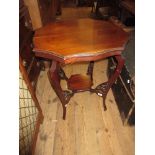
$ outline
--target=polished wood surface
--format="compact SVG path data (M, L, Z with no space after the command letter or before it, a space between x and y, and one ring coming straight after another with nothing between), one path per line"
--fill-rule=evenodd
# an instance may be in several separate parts
M122 49L123 50L128 39L128 34L122 30L122 29L107 21L103 21L90 19L86 18L86 19L71 20L54 22L49 24L44 27L40 29L36 30L33 40L34 44L34 51L36 55L42 57L51 59L55 59L55 60L66 64L75 62L80 61L88 61L102 59L108 56L116 55L121 54Z
M121 56L121 53L124 48L126 43L128 39L128 34L121 29L121 28L116 26L112 23L108 21L102 21L90 19L86 18L86 19L71 20L54 22L36 31L33 39L34 45L34 51L36 55L45 58L52 59L52 65L48 73L49 78L51 85L55 91L60 100L62 104L63 110L63 119L67 118L66 117L66 108L71 98L75 93L88 90L92 93L95 93L103 98L103 107L105 111L106 109L105 99L109 90L111 86L115 81L119 75L124 64L124 60ZM95 88L91 88L93 84L93 61L106 58L114 55L118 62L117 67L113 75L109 78L107 82L102 83ZM81 61L90 61L87 72L87 75L73 75L68 79L61 67L65 64L79 62ZM71 91L62 89L60 83L61 80L66 80L68 87Z
M73 75L69 78L67 82L68 82L68 89L69 89L73 91L79 91L83 90L82 91L86 90L90 90L90 89L93 84L93 83L90 76L88 75L74 74L76 75Z

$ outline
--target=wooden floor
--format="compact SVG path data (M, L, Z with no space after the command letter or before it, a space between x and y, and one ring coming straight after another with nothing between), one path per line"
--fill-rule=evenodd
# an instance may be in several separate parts
M119 113L118 109L116 104L111 89L109 92L106 99L107 111L103 110L102 102L102 98L94 94L87 92L80 93L75 95L70 101L67 107L67 111L66 120L62 120L62 109L61 104L55 93L51 87L49 81L47 77L47 71L43 71L40 75L37 87L37 96L40 102L43 112L45 118L43 124L41 125L38 137L35 155L134 155L134 127L127 126L123 126ZM107 60L103 60L95 63L94 70L94 87L107 79L106 73L107 65ZM88 64L84 64L80 64L68 65L64 69L68 77L72 74L79 73L86 74ZM67 88L66 82L62 80L62 84L63 90Z
M36 148L35 155L134 155L134 127L123 126L118 109L116 104L111 89L109 92L106 99L107 111L103 110L102 102L102 98L94 94L87 92L80 93L75 95L70 101L67 107L67 111L66 120L62 120L62 109L60 101L51 87L49 81L47 77L47 71L42 71L39 78L36 91L38 99L41 105L43 111L44 117L44 121L40 128ZM91 9L90 7L74 8L62 8L62 16L58 16L58 20L65 20L75 18L82 18L89 17ZM94 71L94 86L95 86L103 82L107 79L106 73L107 67L107 60L103 60L101 61L95 62ZM83 64L76 64L65 66L64 69L69 78L71 74L79 73L85 74L87 70L87 63ZM66 81L62 81L62 85L63 89L67 89Z

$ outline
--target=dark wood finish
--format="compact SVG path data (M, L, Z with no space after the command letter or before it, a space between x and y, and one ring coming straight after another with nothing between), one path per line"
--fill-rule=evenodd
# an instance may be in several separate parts
M76 93L84 91L89 91L93 93L95 93L103 98L103 104L104 110L107 110L105 102L105 99L109 90L119 75L124 64L124 59L120 56L122 55L118 55L114 57L116 58L118 64L114 72L111 76L108 81L101 84L94 89L90 87L93 85L93 81L91 79L93 68L92 63L89 64L87 74L90 69L90 65L91 67L91 76L89 75L84 76L79 74L73 75L68 79L64 73L64 71L62 75L62 69L57 61L52 61L52 65L51 68L48 73L49 79L52 86L60 100L62 104L63 110L63 119L65 119L66 115L66 108L69 101L72 96ZM71 92L67 90L62 90L60 83L61 78L62 79L64 79L67 81L68 87L71 91ZM61 72L61 77L60 75Z
M34 88L35 88L40 71L40 63L35 57L34 53L32 51L33 46L32 41L33 35L32 26L30 22L29 24L29 14L27 9L24 4L22 0L20 0L20 9L19 14L20 12L19 18L20 16L19 25L19 53L21 57L23 65L25 68L28 74L30 80Z
M90 76L88 75L74 74L76 75L73 75L69 78L67 82L68 82L68 89L72 90L74 92L79 91L83 90L81 91L88 90L89 90L93 84Z
M66 116L66 108L67 104L72 96L76 93L83 91L90 91L93 93L95 93L103 98L103 104L104 110L106 110L105 99L109 90L119 75L124 64L124 60L121 56L121 51L123 50L128 39L128 34L126 33L120 28L107 21L100 21L89 19L81 19L77 20L64 21L52 23L36 31L33 41L34 41L34 51L36 55L45 58L52 59L52 65L48 73L49 79L52 86L60 100L62 104L63 110L63 120ZM118 63L117 67L113 74L108 81L98 85L95 89L91 88L93 84L93 72L94 60L100 60L114 55ZM61 67L62 65L70 63L80 62L82 61L90 61L86 75L72 75L69 79L65 74ZM66 80L68 85L68 90L62 90L60 83L62 79Z
M88 74L93 82L93 71L94 65L94 61L91 61L89 64L87 72L87 76Z
M107 109L105 103L105 99L109 90L113 84L116 80L120 73L124 64L124 60L121 55L119 55L115 56L115 57L117 61L117 66L115 70L109 78L108 81L103 83L99 85L94 89L89 90L92 92L95 92L97 95L102 96L103 100L103 106L105 111Z
M38 111L38 114L36 124L35 130L33 138L32 149L32 155L34 154L36 144L37 136L39 131L39 127L40 125L43 121L44 117L40 106L36 96L33 88L30 81L27 73L24 66L23 67L23 63L21 57L19 57L19 68L21 72L22 76L23 74L23 79L24 79L27 86L29 90L31 95L36 107L37 107Z
M88 58L91 62L90 58L98 60L106 54L108 55L112 55L120 54L121 52L124 48L124 46L128 39L128 34L126 33L120 28L109 22L90 19L81 19L77 20L73 20L54 22L36 31L33 39L34 45L34 50L37 56L55 59L58 61L64 62L65 64L80 61L84 61L83 60Z
M73 94L67 91L63 91L60 85L61 76L60 78L59 74L60 70L60 66L59 66L58 62L57 62L53 60L52 63L52 65L48 73L48 75L51 85L55 91L60 100L62 104L63 110L63 119L65 119L66 113L66 106L70 99L72 95Z

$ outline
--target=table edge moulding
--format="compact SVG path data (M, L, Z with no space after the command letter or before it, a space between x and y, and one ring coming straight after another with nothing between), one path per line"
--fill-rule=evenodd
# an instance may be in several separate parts
M59 98L62 104L63 110L63 120L66 116L66 109L67 105L71 98L74 94L79 92L88 91L95 93L99 96L103 98L103 106L105 111L106 109L105 99L109 90L119 75L124 64L124 59L121 55L121 53L124 49L129 37L128 33L125 32L121 29L108 21L101 21L85 18L87 19L70 20L64 21L54 22L40 29L36 30L33 40L34 44L34 51L36 56L49 59L53 62L48 73L48 75L51 85ZM107 82L102 83L95 88L92 88L93 84L93 73L94 61L104 59L112 56L115 57L118 63L113 75L109 78ZM85 61L89 63L86 75L77 74L73 75L69 78L68 78L61 67L67 64L78 62L83 62ZM62 90L60 83L61 80L67 80L68 90ZM68 46L68 51L66 50Z

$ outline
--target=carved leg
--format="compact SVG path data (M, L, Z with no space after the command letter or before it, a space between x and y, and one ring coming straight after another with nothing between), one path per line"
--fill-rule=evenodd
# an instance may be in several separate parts
M98 95L103 97L103 106L105 111L107 109L105 104L105 100L108 92L112 85L116 80L120 73L124 64L124 59L120 56L122 55L119 55L115 56L115 57L118 63L113 75L110 77L108 81L97 86L95 90L90 90L97 93L97 95Z
M121 55L119 55L115 56L115 57L117 61L117 66L115 70L113 75L112 75L108 81L108 84L105 96L106 99L106 96L109 90L116 80L120 74L122 69L124 65L125 60L124 59Z
M51 85L59 98L62 104L63 110L63 119L65 119L66 115L66 106L69 101L69 100L71 96L68 92L62 90L61 86L60 85L60 79L59 72L60 68L59 64L55 61L52 61L52 65L48 73L48 75ZM70 95L65 95L65 94L69 94Z
M93 81L93 71L94 65L94 61L91 61L89 64L87 72L87 76L88 74L90 76L92 81Z
M108 82L104 82L106 83L103 83L99 85L93 90L97 95L102 97L103 99L103 106L105 112L107 109L105 102L106 97L108 90Z

